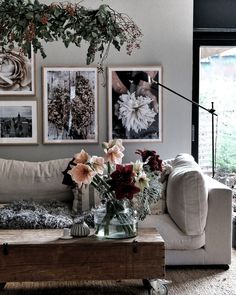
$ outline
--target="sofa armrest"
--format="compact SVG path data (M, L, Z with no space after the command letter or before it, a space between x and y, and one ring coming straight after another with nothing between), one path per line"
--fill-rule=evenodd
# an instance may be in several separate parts
M207 176L205 179L207 184L208 190L208 212L206 226L205 230L206 236L205 248L206 252L205 262L208 264L217 264L231 264L231 259L232 219L232 190L228 187L221 183Z

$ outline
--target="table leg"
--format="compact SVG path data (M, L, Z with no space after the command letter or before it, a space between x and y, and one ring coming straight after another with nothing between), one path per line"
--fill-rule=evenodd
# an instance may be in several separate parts
M166 295L168 294L168 290L166 286L166 284L170 283L170 281L158 279L143 279L144 288L145 286L148 290L148 294L151 295Z
M0 290L3 290L6 284L5 282L0 282Z

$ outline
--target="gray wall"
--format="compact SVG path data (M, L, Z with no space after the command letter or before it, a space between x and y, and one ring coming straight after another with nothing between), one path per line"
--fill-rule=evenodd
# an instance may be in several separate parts
M119 54L116 50L112 48L105 66L140 66L163 65L163 83L186 96L191 98L192 70L192 40L193 18L193 0L106 0L102 1L96 0L85 0L81 4L92 9L105 2L118 11L124 12L131 16L140 27L144 35L141 49L129 57L123 49ZM83 146L90 154L102 154L101 143L107 140L107 127L108 123L107 108L107 90L99 82L99 144L88 144L84 145L74 144L58 144L42 145L42 138L42 84L41 72L43 66L85 66L86 43L82 49L71 45L67 50L61 42L47 43L46 50L47 58L43 60L38 53L36 57L36 97L24 97L6 98L10 100L18 99L37 100L38 104L38 145L4 145L0 146L0 157L4 158L37 161L67 157L71 157L75 152L79 152ZM134 152L138 148L156 149L164 160L164 158L174 157L179 152L191 152L191 104L165 90L163 90L163 143L125 143L126 153L125 161L136 160ZM40 0L45 3L50 3L54 1ZM1 96L1 100L6 99Z

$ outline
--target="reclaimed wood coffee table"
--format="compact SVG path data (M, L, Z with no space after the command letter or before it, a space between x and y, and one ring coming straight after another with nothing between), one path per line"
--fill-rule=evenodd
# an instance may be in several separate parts
M0 262L0 277L1 287L3 288L6 282L38 281L79 280L109 280L132 279L142 279L146 286L150 279L161 279L165 277L165 254L164 241L156 229L151 228L147 229L139 229L137 237L129 239L115 240L98 238L93 235L85 238L75 238L67 240L60 239L64 230L0 230L0 241L1 245Z

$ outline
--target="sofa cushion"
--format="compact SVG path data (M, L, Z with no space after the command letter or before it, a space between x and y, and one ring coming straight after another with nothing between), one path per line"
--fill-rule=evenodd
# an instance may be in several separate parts
M177 225L176 225L168 214L164 214L156 217L156 223L159 234L160 233L163 238L165 242L165 248L168 250L193 250L198 249L204 246L205 244L205 231L203 231L203 233L199 235L187 235L182 232Z
M46 200L53 199L61 201L68 201L72 200L73 196L71 189L67 186L62 184L63 175L62 172L66 167L69 159L61 159L42 162L32 162L12 160L4 159L0 159L0 203L8 203L15 200L23 199L27 200L31 199L38 200Z
M167 210L171 217L180 229L187 235L201 235L204 231L207 215L207 188L205 183L204 176L199 166L191 155L185 154L179 154L175 159L173 163L173 170L169 176L167 187Z

